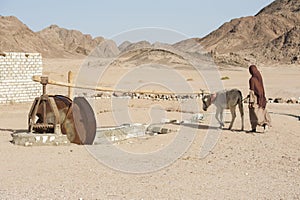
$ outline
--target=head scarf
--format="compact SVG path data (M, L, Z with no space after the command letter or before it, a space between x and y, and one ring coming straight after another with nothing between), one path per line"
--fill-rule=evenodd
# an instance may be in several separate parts
M257 99L259 107L265 108L267 103L266 99L265 94L264 88L263 81L262 77L260 73L255 65L251 65L249 68L249 71L252 76L249 81L250 89L251 90L253 90L255 95L257 96Z

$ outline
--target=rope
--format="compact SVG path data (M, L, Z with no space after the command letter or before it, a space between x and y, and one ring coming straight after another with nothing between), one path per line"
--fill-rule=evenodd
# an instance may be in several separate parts
M247 96L243 99L242 98L242 102L243 102L247 99L251 97L249 95Z

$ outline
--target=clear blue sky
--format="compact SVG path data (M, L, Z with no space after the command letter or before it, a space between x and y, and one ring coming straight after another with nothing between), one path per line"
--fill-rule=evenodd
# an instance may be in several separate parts
M162 42L174 42L180 38L173 37L169 35L168 31L173 30L184 34L188 37L202 37L216 29L224 23L234 18L245 16L254 15L261 9L272 2L273 0L182 0L97 0L0 0L0 14L4 16L13 15L17 17L34 31L38 31L52 24L69 29L75 29L93 36L102 36L119 40L114 37L122 32L134 29L139 29L145 27L156 27L164 29L168 29L166 33L161 32L151 29L145 29L141 32L134 32L137 40L143 39L152 41L159 40ZM131 37L124 36L118 39L122 40ZM151 38L156 34L155 38Z

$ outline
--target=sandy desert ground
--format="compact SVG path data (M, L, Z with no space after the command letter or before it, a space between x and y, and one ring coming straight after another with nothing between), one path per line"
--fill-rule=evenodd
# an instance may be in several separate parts
M199 158L199 152L206 137L209 121L213 108L209 109L205 114L206 118L199 126L189 126L185 128L195 133L195 137L187 151L173 162L159 170L152 172L139 174L127 173L105 166L94 157L86 147L73 144L66 146L50 146L30 147L16 146L11 143L11 133L25 131L27 127L27 116L31 103L0 105L0 199L300 199L300 122L298 118L300 114L300 104L268 104L268 109L271 115L273 127L265 134L259 128L258 133L250 134L243 131L237 131L240 127L241 122L238 114L234 127L235 131L222 130L217 144L205 158ZM300 97L299 66L259 66L264 78L267 97ZM129 139L113 145L124 151L135 153L146 153L160 150L172 143L176 133L143 138ZM65 81L69 70L77 73L84 60L58 60L44 59L44 74L55 80ZM228 80L222 81L226 88L240 88L245 96L248 91L248 84L249 74L246 68L232 68L221 69L221 76L229 76ZM129 103L133 121L137 123L150 123L149 110L153 103L149 100L131 100ZM109 100L98 100L96 111L98 126L110 126L115 125ZM53 94L66 94L66 89L53 86L49 86L49 92ZM178 103L167 102L153 102L163 108L176 108ZM250 130L247 106L245 103L245 129ZM192 85L197 85L197 79L192 73L186 75ZM172 118L182 117L180 113L172 111L167 113L167 117ZM226 126L229 126L230 115L226 115ZM121 69L114 73L122 73ZM112 83L115 76L111 76Z

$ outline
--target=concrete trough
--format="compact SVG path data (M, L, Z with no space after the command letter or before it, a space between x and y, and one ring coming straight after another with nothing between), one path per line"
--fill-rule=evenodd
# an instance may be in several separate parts
M108 128L97 128L97 130L95 138L93 143L94 145L106 143L108 141L113 142L122 141L127 139L141 137L146 136L146 131L147 125L141 124L125 124L120 126Z
M109 142L117 142L122 141L133 138L144 137L149 137L160 134L167 134L171 132L178 131L164 125L172 124L175 125L180 125L186 122L184 121L180 122L177 120L163 119L161 123L151 124L124 124L119 126L106 128L97 128L95 138L92 145L106 144ZM46 134L40 133L33 133L23 132L21 133L16 133L12 134L12 139L13 137L12 143L17 145L28 146L58 146L71 144L66 135L61 134L45 133ZM189 123L194 120L188 120L188 124ZM197 121L199 120L198 116Z
M32 133L23 132L21 133L16 133L12 134L12 143L17 145L28 146L54 146L69 145L70 143L66 135L49 133L42 134L38 134Z

